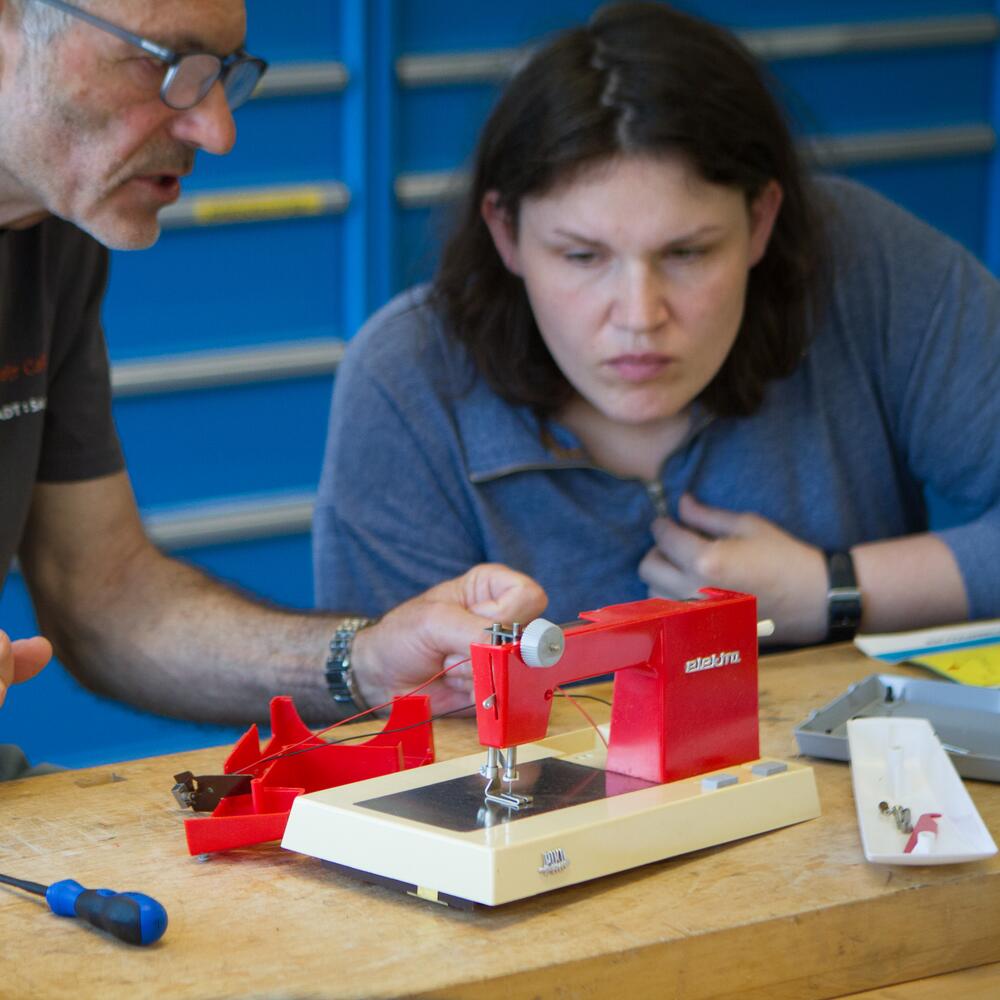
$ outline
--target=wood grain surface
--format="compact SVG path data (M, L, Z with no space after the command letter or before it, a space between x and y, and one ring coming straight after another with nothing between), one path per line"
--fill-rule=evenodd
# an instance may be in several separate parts
M511 997L830 997L871 989L875 997L916 999L943 990L957 997L1000 995L1000 976L994 968L888 989L891 985L1000 961L1000 859L965 865L903 868L868 865L862 855L847 764L814 760L823 816L817 820L497 908L464 913L345 878L313 859L264 845L197 860L188 856L181 823L186 816L170 795L174 772L218 773L227 747L156 758L0 784L0 872L45 883L72 877L86 885L147 892L166 905L171 923L161 943L134 949L49 912L42 900L0 886L0 997L464 997L497 999ZM798 760L793 730L808 714L879 668L849 646L833 646L764 658L760 673L762 755ZM477 748L472 720L444 720L434 727L439 760ZM993 836L1000 834L1000 785L965 783ZM583 720L562 700L554 711L551 733L580 728ZM586 702L598 722L608 719L605 706Z

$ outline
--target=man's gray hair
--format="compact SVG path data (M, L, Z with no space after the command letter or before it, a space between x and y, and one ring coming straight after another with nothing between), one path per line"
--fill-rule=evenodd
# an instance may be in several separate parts
M23 31L29 41L36 44L43 44L49 42L72 22L73 18L63 11L37 0L7 0L8 4L14 6L20 15ZM86 0L76 0L77 6L87 7Z

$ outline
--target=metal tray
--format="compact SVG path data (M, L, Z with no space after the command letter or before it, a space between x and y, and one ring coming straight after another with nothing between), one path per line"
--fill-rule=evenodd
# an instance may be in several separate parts
M850 719L873 717L922 718L928 720L959 773L967 778L1000 782L1000 690L959 685L945 681L923 680L888 674L876 674L850 686L846 692L827 705L813 712L794 732L801 753L817 757L846 761L850 759L847 736L847 723Z

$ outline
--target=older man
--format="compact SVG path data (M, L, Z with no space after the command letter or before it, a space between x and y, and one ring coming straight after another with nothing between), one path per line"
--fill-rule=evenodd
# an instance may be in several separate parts
M112 424L107 359L99 322L109 248L146 248L158 237L157 211L177 198L198 150L225 155L236 140L232 110L249 96L265 65L244 52L245 16L243 0L78 0L0 0L0 582L17 552L43 629L68 667L91 688L149 709L196 719L240 722L264 716L271 695L290 693L308 718L325 720L407 690L438 671L446 657L461 652L491 619L528 618L542 609L545 595L532 581L501 566L481 566L401 606L377 623L331 615L304 615L253 603L155 550L144 534ZM13 642L0 632L0 702L8 685L36 674L52 654L47 640L36 637ZM431 687L434 709L447 711L468 702L468 678L448 676Z

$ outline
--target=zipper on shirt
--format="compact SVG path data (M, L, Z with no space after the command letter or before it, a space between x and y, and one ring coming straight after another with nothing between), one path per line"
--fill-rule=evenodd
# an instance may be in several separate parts
M669 516L666 494L661 481L657 480L652 480L644 483L648 495L657 515L663 517Z
M693 418L683 439L671 453L664 457L659 469L658 478L647 481L642 481L657 517L669 517L670 513L665 489L662 482L667 464L682 451L690 446L693 442L715 418L700 408Z

